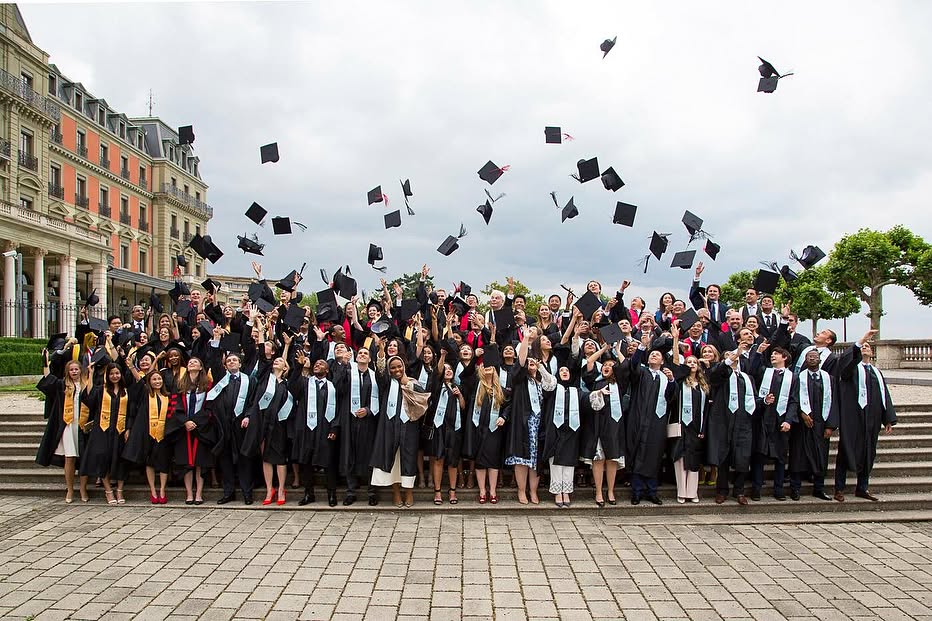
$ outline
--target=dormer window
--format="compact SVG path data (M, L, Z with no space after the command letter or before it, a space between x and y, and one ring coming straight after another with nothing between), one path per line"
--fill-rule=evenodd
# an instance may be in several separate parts
M80 112L83 112L83 103L84 101L82 93L75 91L74 105L75 109Z

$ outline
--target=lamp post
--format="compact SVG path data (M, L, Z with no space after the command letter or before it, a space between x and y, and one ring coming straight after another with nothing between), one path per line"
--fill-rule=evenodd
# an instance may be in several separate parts
M25 300L23 298L23 264L23 255L14 249L3 253L3 257L13 257L16 263L16 275L15 294L17 303L20 307L15 310L15 331L16 337L21 338L23 334L24 320L24 314L26 310Z

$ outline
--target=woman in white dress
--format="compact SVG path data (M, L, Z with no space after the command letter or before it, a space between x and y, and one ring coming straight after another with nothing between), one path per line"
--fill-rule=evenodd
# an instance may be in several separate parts
M65 364L62 379L50 373L47 352L43 352L43 377L36 386L46 396L45 405L46 429L37 453L36 462L43 466L56 465L63 466L66 486L65 503L73 502L73 490L77 460L85 440L83 429L89 422L90 411L82 402L81 393L87 384L87 373L83 373L80 362L76 360L69 361ZM80 479L80 496L83 503L88 501L87 483L89 478L83 475Z

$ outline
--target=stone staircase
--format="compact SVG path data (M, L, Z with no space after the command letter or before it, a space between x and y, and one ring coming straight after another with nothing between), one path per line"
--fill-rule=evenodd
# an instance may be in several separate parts
M763 500L741 508L731 499L722 506L712 503L713 488L700 486L700 504L678 505L675 501L675 487L669 484L661 485L661 496L666 502L660 507L645 504L635 507L628 503L628 490L617 487L618 506L606 506L605 511L635 515L639 512L689 514L752 512L808 512L927 510L932 507L932 404L897 406L898 423L891 435L880 435L878 453L869 489L882 500L876 504L853 497L854 476L849 473L848 500L844 503L822 501L809 496L811 489L804 482L802 499L797 502L789 500L780 502L770 497L770 485L765 485ZM32 495L52 497L63 495L63 476L60 468L38 466L34 459L45 425L41 413L0 412L0 494ZM497 506L477 504L477 490L458 489L459 505L435 507L432 502L433 493L431 489L415 488L415 508L420 510L517 511L553 509L550 494L542 487L538 507L518 505L514 488L504 487L498 492L502 502ZM125 488L129 504L148 503L148 492L141 473L134 473ZM574 494L573 511L596 510L592 487L581 487ZM832 438L826 487L831 494L838 435ZM169 503L176 507L185 497L179 482L169 485ZM221 495L218 489L205 489L205 507L215 508L213 502ZM301 509L331 510L320 500L325 497L322 486L318 485L318 502ZM362 501L348 508L339 505L332 510L370 510L363 492ZM301 492L289 488L287 509L299 509L296 502ZM378 510L392 509L388 490L382 492ZM92 503L104 502L102 489L91 488ZM241 508L243 503L237 502L226 506ZM257 488L256 497L261 498L263 492ZM256 503L251 507L267 509Z

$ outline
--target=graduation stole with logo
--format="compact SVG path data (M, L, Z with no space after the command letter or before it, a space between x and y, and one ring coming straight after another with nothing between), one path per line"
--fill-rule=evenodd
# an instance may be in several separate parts
M112 395L108 389L104 389L102 401L99 424L101 431L107 431L110 427L112 407ZM125 392L119 398L119 409L116 427L118 433L123 433L125 430L126 417L128 398Z
M74 420L74 393L68 394L66 382L63 409L63 420L66 425L71 424ZM79 411L79 427L83 428L87 423L90 417L90 413L89 408L85 405L80 397L80 392L83 387L79 384L74 387L78 393Z
M151 438L157 442L161 442L164 438L165 428L169 402L168 397L161 397L157 392L149 395L148 410L149 434Z

